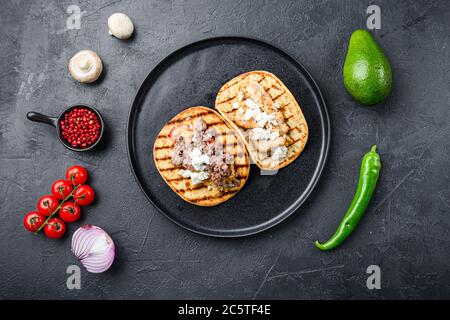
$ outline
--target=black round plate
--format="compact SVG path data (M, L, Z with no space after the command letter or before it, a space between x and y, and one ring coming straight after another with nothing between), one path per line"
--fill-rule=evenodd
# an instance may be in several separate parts
M260 40L241 37L217 37L203 40L190 44L174 52L160 62L150 73L139 88L130 110L127 134L129 159L136 178L141 188L151 203L162 213L175 223L189 230L206 235L222 237L233 237L249 235L263 231L279 223L298 209L312 191L320 176L326 160L330 139L330 126L326 105L318 87L306 69L292 57L280 49ZM309 137L305 150L293 163L280 170L274 175L261 175L259 169L253 164L248 182L234 197L223 203L213 207L199 207L185 202L172 191L159 174L154 164L152 152L154 141L161 128L175 115L186 108L199 105L214 108L215 97L221 86L235 76L253 70L265 70L273 73L281 79L291 91L301 106L309 127Z

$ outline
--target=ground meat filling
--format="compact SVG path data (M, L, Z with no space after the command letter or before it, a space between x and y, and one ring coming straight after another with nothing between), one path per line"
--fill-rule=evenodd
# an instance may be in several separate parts
M172 151L171 160L173 164L178 166L182 165L184 168L189 170L193 168L190 162L189 151L190 153L190 142L185 139L182 135L178 135L180 136L177 136L175 141L175 145Z
M234 155L224 153L222 144L218 141L216 141L217 133L213 128L207 128L207 125L202 118L197 118L193 124L193 134L180 134L175 137L175 145L172 151L171 160L174 165L181 166L186 170L195 170L191 158L191 152L195 149L200 150L202 155L207 155L209 161L205 165L205 169L212 184L220 188L231 188L239 185L239 181L235 176L234 163Z

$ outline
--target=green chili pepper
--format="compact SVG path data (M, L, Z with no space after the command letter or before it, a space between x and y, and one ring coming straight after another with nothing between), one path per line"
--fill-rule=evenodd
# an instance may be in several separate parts
M368 206L377 183L381 167L380 158L376 150L376 145L374 145L369 152L365 154L362 160L360 171L360 176L356 192L350 206L339 227L335 234L330 239L324 243L315 242L316 246L321 250L330 250L340 245L353 231L356 227Z

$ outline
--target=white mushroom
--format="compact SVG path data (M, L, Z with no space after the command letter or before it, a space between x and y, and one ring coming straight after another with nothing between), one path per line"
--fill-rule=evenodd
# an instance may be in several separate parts
M109 34L119 39L129 39L132 34L134 30L134 26L133 23L130 18L126 15L122 13L113 13L108 19L108 24Z
M91 50L82 50L74 55L69 62L69 71L73 78L78 81L84 83L90 83L96 81L102 73L103 67L102 62L100 58L97 53Z

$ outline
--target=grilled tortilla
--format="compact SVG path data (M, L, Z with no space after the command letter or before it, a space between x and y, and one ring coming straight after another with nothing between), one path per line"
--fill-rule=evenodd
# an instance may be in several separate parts
M301 109L295 98L282 81L273 74L265 71L252 71L240 75L227 82L219 91L216 98L215 107L223 117L228 120L242 138L252 159L261 169L270 170L279 169L293 162L303 150L308 138L308 127ZM260 117L265 124L264 129L270 131L274 128L278 132L268 140L262 141L257 138L252 139L249 130L261 127L257 117L251 118L251 113L247 114L248 99L256 103L264 113L264 117ZM274 121L276 128L271 123L272 119L279 119ZM279 151L275 149L282 146Z
M197 106L186 109L177 115L164 126L158 135L154 144L153 154L155 164L159 172L169 187L183 199L188 202L200 206L214 206L227 200L234 196L244 185L249 175L250 167L250 160L244 144L230 125L215 111L206 107ZM194 185L190 178L185 178L180 175L181 166L176 166L171 162L172 152L175 143L170 136L173 128L182 125L192 125L197 118L201 117L206 124L208 128L213 127L217 134L216 138L222 145L227 154L234 155L234 175L239 180L239 184L235 187L227 188L219 191L206 182Z

